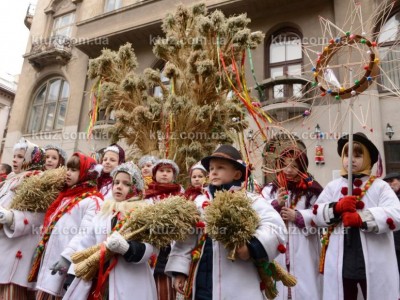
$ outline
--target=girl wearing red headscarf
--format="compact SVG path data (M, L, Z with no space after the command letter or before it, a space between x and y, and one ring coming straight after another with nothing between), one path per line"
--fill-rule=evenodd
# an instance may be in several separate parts
M42 237L36 249L31 270L29 277L29 281L37 281L36 287L38 291L36 299L61 299L65 292L63 285L67 271L70 265L70 255L76 251L74 247L74 239L79 239L81 235L85 233L89 227L94 216L100 209L103 197L101 193L97 190L96 180L99 174L97 169L95 160L80 153L74 153L67 163L66 183L66 187L58 196L49 208L45 215L42 233Z
M286 267L288 271L297 278L297 282L296 286L290 289L284 286L281 282L277 282L278 294L277 299L291 299L295 300L302 299L322 299L322 279L318 271L320 244L318 230L312 226L312 219L307 211L312 211L312 207L317 199L318 195L322 192L322 188L307 171L308 161L306 153L296 147L291 147L284 150L281 154L277 164L277 169L280 170L277 176L277 180L269 184L262 190L262 194L281 215L287 226L288 230L288 241L286 245L280 245L281 254L276 259L281 265Z

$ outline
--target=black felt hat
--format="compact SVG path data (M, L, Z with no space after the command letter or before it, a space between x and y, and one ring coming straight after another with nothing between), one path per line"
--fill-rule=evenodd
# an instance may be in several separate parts
M357 142L364 145L367 149L369 152L371 160L371 166L373 166L378 160L379 151L378 150L374 144L370 141L364 133L358 132L353 134L353 142ZM344 147L349 140L349 135L346 135L341 138L338 141L337 151L340 157L342 155L342 151Z
M394 179L400 179L400 172L393 172L388 174L382 179L385 181L386 181Z
M238 168L242 173L241 181L244 181L246 177L246 164L243 162L242 157L239 151L231 145L222 145L217 149L216 148L215 152L201 160L201 164L204 166L207 171L209 171L210 160L214 158L224 159L231 162L234 166ZM248 170L247 169L248 175L250 175L250 171Z

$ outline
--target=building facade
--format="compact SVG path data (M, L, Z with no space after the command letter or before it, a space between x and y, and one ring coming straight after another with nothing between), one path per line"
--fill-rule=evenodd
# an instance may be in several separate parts
M52 143L58 144L70 154L75 151L90 152L100 149L108 144L107 136L95 135L113 124L112 116L101 118L94 128L94 137L88 142L86 132L89 122L91 82L86 77L89 59L99 56L103 48L117 49L127 42L132 43L139 62L138 73L148 67L162 67L162 62L158 61L151 50L156 37L162 34L160 25L167 12L176 9L176 1L169 0L38 0L34 17L28 16L25 22L30 29L30 34L1 161L11 161L13 145L23 136L40 145ZM295 104L286 100L305 96L300 92L309 83L301 77L312 65L301 48L324 36L318 17L323 16L336 24L345 24L350 0L283 0L279 1L267 0L204 0L209 10L220 9L227 16L246 12L251 21L249 27L253 30L260 30L266 34L264 43L253 51L254 74L263 89L261 102L264 109L289 130L295 132L307 148L311 171L322 184L328 183L340 167L340 159L336 152L337 137L347 131L346 105L342 103L300 101ZM398 116L399 100L396 95L374 83L369 90L369 94L356 100L355 107L359 107L366 119L354 124L354 130L364 132L378 146L388 170L400 170L400 120ZM395 30L400 18L400 8L395 7L390 16L382 25ZM373 33L380 29L370 27L367 32L378 42L379 38L389 47L394 47L398 38L384 37ZM363 2L363 15L371 16L381 1L367 0ZM396 65L385 65L392 70L389 77L395 85L400 86L400 71ZM318 145L323 147L325 164L316 163L315 154ZM332 126L333 111L341 121L339 126ZM301 115L310 108L312 117L302 119ZM325 134L316 140L315 132L318 128ZM263 181L261 169L255 172L259 181ZM248 82L254 82L253 74L248 70ZM188 6L201 1L189 0L184 3ZM395 134L386 133L389 124ZM257 91L252 89L253 96L257 96Z
M4 148L11 111L17 87L17 78L10 76L2 75L4 76L0 76L0 136L1 140L0 149L0 158Z

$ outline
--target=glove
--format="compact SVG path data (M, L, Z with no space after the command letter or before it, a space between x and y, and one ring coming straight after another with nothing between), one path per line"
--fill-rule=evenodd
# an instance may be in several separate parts
M344 212L342 216L343 225L346 227L352 227L361 228L363 223L361 218L359 214L356 212Z
M0 224L10 225L12 224L14 215L13 212L0 206Z
M105 245L110 251L123 255L127 252L129 248L129 244L123 237L119 232L115 231L110 235L104 243L105 243Z
M64 282L63 287L64 290L68 290L69 287L72 283L75 278L75 275L69 274L67 274L67 276Z
M340 201L335 204L334 209L334 213L338 215L340 215L344 213L345 212L356 212L356 197L354 196L344 196Z
M63 275L66 274L71 263L70 261L65 258L61 256L60 260L57 262L51 267L50 266L50 270L52 270L51 275L55 275L58 271L59 275Z

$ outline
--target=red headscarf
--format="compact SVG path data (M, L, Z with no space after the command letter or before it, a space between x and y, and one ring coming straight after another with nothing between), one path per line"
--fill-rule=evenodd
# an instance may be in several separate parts
M96 165L96 161L92 158L81 153L77 152L72 155L79 157L79 174L78 183L71 187L66 187L60 192L58 196L48 209L45 215L44 224L44 229L48 226L51 221L52 216L59 206L64 198L69 197L73 198L81 195L87 192L91 192L95 195L103 199L102 194L97 190L96 181L98 174L94 168Z

